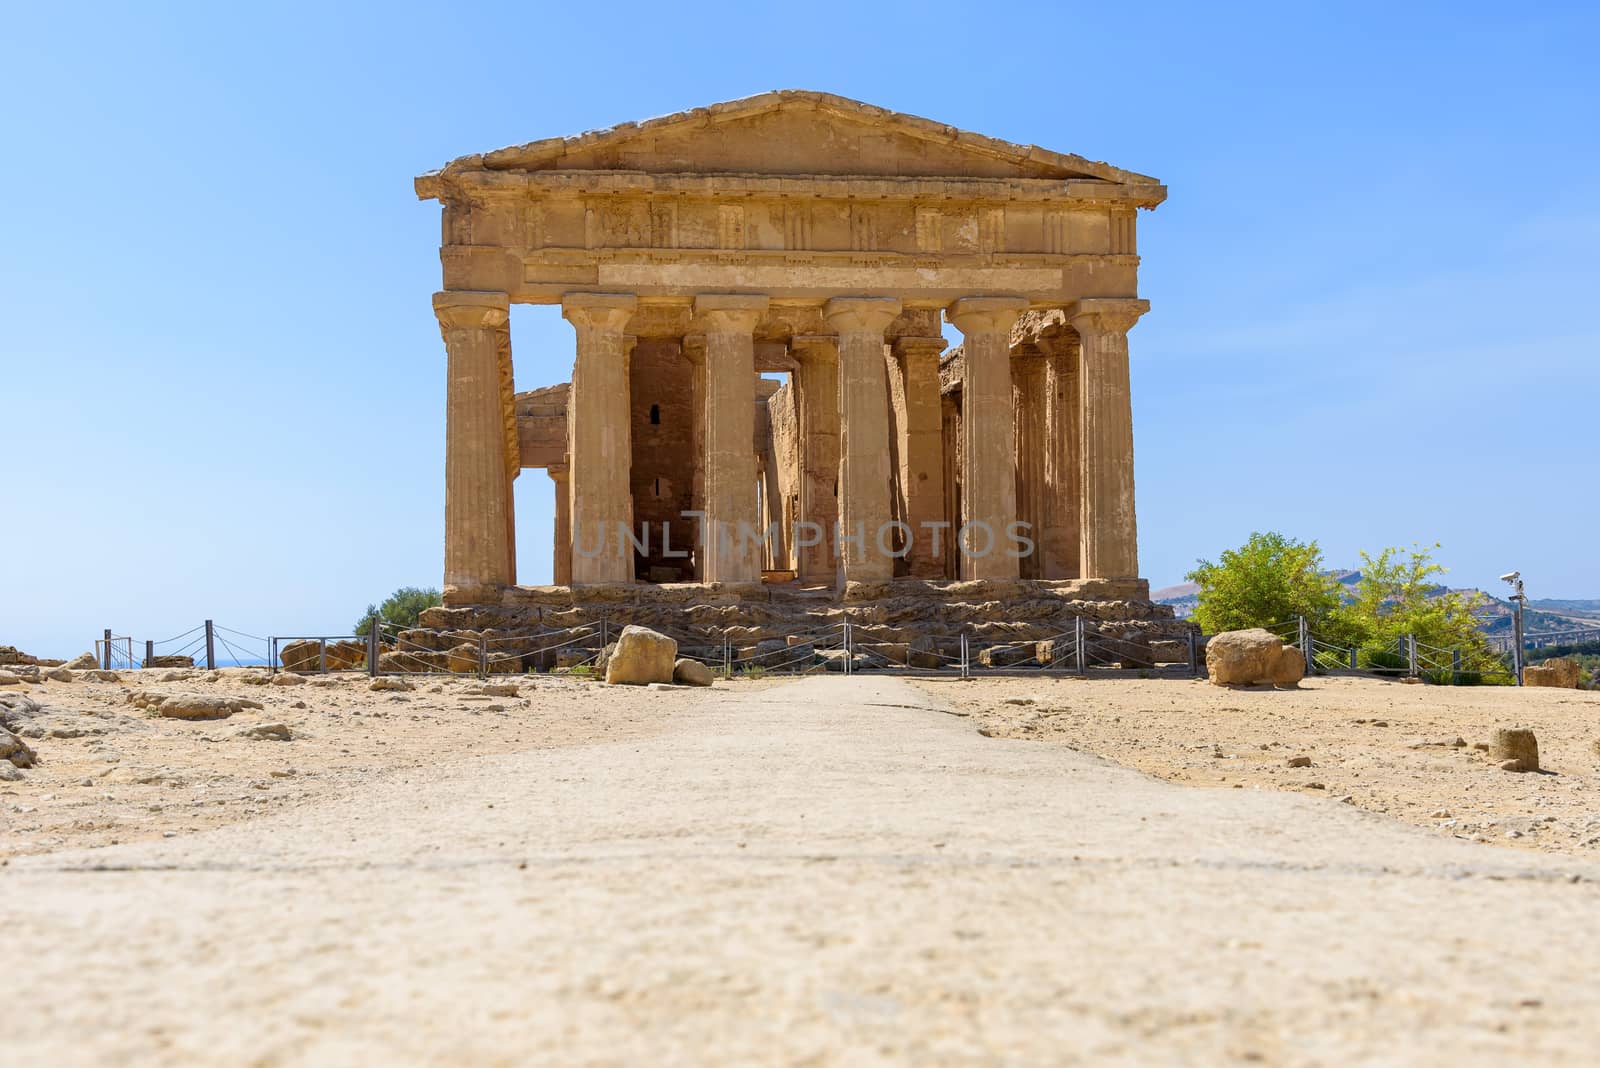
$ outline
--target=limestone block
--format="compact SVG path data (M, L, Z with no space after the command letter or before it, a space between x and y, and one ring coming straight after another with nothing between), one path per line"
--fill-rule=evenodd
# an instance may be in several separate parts
M1273 667L1272 680L1273 684L1280 687L1295 687L1305 675L1305 656L1299 648L1285 645L1280 649Z
M1491 760L1498 762L1504 770L1530 772L1539 770L1539 753L1535 735L1532 730L1520 728L1505 728L1495 730L1491 739L1489 754Z
M673 681L678 643L671 638L643 627L630 625L625 627L607 664L605 679L608 684L645 685L651 683L667 683Z
M992 646L982 649L979 653L979 661L982 666L991 667L1017 666L1034 662L1036 654L1035 643L1018 643Z
M709 667L697 660L686 658L680 658L675 661L673 668L673 681L681 685L698 686L711 686L713 681L713 675Z
M1524 686L1532 686L1566 688L1576 688L1580 680L1581 667L1577 662L1566 658L1552 658L1539 665L1529 665L1524 668Z
M1291 671L1285 655L1286 649L1281 639L1264 629L1254 628L1218 634L1209 639L1206 649L1206 665L1211 682L1216 685L1251 685L1274 683L1280 677L1287 678ZM1303 655L1297 650L1287 647L1301 662L1300 670L1303 675ZM1290 685L1300 680L1298 676L1282 685Z

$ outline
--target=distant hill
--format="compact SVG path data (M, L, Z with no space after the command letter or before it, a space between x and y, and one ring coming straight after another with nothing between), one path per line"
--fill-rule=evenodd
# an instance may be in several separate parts
M1596 636L1600 638L1600 600L1560 599L1530 599L1524 613L1524 635L1529 638L1560 634L1564 635L1590 627L1596 628ZM1513 629L1513 613L1511 603L1486 591L1463 588L1454 592L1477 592L1483 595L1484 602L1478 613L1481 629L1490 637L1509 637ZM1195 583L1187 582L1152 591L1151 598L1157 603L1171 606L1179 618L1188 618L1197 607L1199 586ZM1358 570L1334 569L1324 573L1336 580L1352 593L1361 576ZM1445 593L1449 588L1441 586L1436 592Z

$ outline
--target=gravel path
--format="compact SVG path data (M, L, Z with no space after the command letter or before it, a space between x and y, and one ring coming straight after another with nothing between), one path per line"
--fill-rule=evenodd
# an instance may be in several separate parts
M10 981L4 1058L18 1064L123 1063L935 1063L1589 1064L1600 1043L1600 868L1583 860L1518 853L1439 838L1319 797L1177 787L1057 746L983 737L907 683L862 677L811 679L758 691L715 690L658 737L505 755L432 767L325 804L165 841L15 859L0 871Z

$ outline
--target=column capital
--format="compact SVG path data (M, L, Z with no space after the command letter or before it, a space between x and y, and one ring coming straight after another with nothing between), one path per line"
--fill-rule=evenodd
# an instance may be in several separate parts
M946 349L947 343L944 336L901 336L892 342L894 355L910 359L930 359L936 361Z
M562 299L562 315L577 328L595 329L607 332L620 332L632 316L637 306L637 299L633 294L577 292L564 295Z
M434 309L442 329L452 327L487 328L501 326L508 320L509 298L505 292L479 291L441 291L434 294L432 300Z
M799 362L818 361L836 363L838 358L837 337L833 335L814 335L794 335L790 342L790 352Z
M692 365L703 366L706 360L707 348L707 340L704 334L685 335L681 341L681 353Z
M1042 332L1034 338L1034 344L1045 357L1064 356L1074 356L1081 348L1081 336L1072 330L1062 329L1050 332Z
M1027 298L1019 296L963 297L950 305L946 313L950 321L965 334L977 332L1003 332L1008 334L1019 316L1030 307Z
M1149 301L1142 299L1085 298L1067 306L1066 313L1073 326L1081 333L1126 333L1150 307Z
M838 331L882 332L901 313L902 305L899 299L876 297L836 297L827 301L823 308L823 317Z
M546 467L547 475L554 481L558 483L564 483L568 480L570 472L569 465L565 463L559 464L551 464Z
M766 313L770 304L769 297L758 295L726 294L700 294L694 298L694 313L697 318L704 318L708 327L708 332L725 333L749 333Z

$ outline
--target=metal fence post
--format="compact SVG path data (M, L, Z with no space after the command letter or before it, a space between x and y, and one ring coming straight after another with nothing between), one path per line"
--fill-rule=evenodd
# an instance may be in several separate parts
M108 627L103 633L103 644L101 649L102 670L110 670L111 647L112 631Z
M319 673L323 674L327 673L326 642L326 637L318 638L319 650Z
M844 635L843 639L845 656L844 663L844 674L848 675L853 674L853 646L850 620L846 618L844 622Z
M278 654L278 638L275 636L269 638L269 675L276 675L278 664L279 659Z
M1417 649L1415 635L1408 635L1404 636L1407 653L1408 671L1409 675L1414 677L1418 674L1417 659Z
M731 679L732 668L731 661L731 642L725 633L722 639L722 672L724 679Z
M1314 657L1309 624L1304 615L1299 615L1298 620L1300 641L1305 664L1305 674L1308 676L1312 674L1314 669Z
M1192 629L1186 632L1186 646L1187 662L1191 677L1198 677L1198 664L1195 633Z
M478 643L478 674L480 678L486 678L488 674L488 641L487 636L480 632Z
M1459 648L1452 651L1452 685L1460 685L1462 656Z
M367 656L368 662L368 675L375 678L379 673L379 627L377 619L373 618L369 624Z
M153 640L145 640L145 654L144 667L149 668L154 658L153 648L154 644Z
M205 642L205 652L208 671L216 670L214 639L214 625L212 620L208 619L204 622Z
M1349 662L1350 670L1355 671L1359 670L1358 661L1358 657L1359 647L1353 645L1350 649Z
M1075 617L1074 622L1075 661L1077 672L1081 675L1086 674L1087 664L1085 652L1086 643L1084 619L1081 615Z
M968 638L966 633L962 632L959 637L959 661L960 677L965 679L970 677L970 673L968 655Z
M608 624L606 616L603 612L600 619L600 645L602 652L608 643Z

